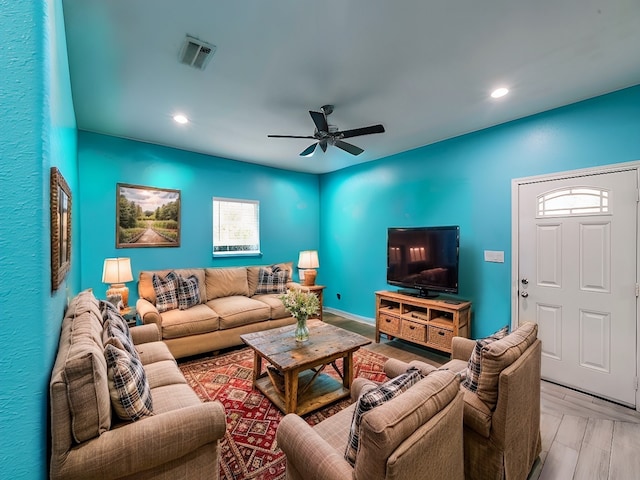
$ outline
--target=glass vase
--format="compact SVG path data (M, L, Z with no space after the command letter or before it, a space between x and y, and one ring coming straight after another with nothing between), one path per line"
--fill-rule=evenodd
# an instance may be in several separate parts
M295 338L296 342L301 343L308 341L309 337L309 330L307 326L307 316L302 316L297 319L297 322L295 332Z

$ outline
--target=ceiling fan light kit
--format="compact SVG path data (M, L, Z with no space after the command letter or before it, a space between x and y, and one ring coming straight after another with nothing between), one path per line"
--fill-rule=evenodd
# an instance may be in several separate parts
M300 156L308 157L313 155L318 145L325 153L329 145L334 146L352 155L360 155L364 150L341 139L384 132L384 126L380 124L350 130L340 131L337 126L329 125L327 118L334 110L334 105L325 105L321 107L321 111L308 111L315 125L315 133L311 136L277 135L268 135L269 138L288 138L311 139L317 140L317 142L311 145L301 152Z

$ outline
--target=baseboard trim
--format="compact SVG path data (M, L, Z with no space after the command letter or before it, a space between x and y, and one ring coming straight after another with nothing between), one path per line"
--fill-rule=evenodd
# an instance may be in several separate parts
M351 313L329 307L323 307L323 311L344 317L348 319L375 326L375 319L367 317L355 315Z

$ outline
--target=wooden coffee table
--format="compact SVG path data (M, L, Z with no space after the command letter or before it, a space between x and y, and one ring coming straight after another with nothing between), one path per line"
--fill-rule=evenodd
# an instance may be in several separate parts
M296 343L294 336L295 325L287 326L260 332L241 335L241 339L254 350L254 361L253 384L283 412L303 415L349 395L353 376L353 353L363 346L372 343L368 338L317 320L309 320L307 324L309 328L309 340L302 344ZM279 373L278 377L283 380L283 391L279 391L279 386L263 368L263 359L274 367ZM322 371L329 366L335 369L341 378L341 383ZM344 359L342 371L337 367L336 362L340 358Z

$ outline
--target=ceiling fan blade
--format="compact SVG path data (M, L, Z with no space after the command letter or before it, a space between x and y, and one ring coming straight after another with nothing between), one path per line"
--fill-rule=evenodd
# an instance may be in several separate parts
M314 143L308 147L298 155L305 157L311 156L314 152L318 143Z
M272 138L291 138L310 139L315 139L315 137L313 136L304 136L284 135L267 135L267 137Z
M356 146L340 140L336 140L335 145L337 147L351 154L356 156L364 152L364 150Z
M348 138L352 137L372 134L381 133L385 132L384 126L380 124L372 125L372 126L342 131L337 133L341 134L341 138Z
M327 149L327 140L325 139L326 140L321 140L319 143L320 146L324 153Z
M317 128L318 132L328 132L328 125L326 117L323 112L309 111L313 121Z

